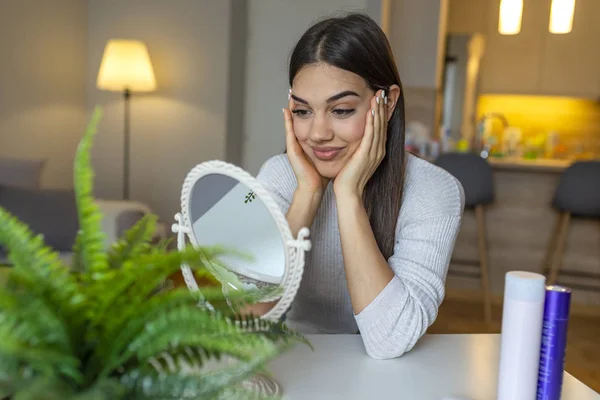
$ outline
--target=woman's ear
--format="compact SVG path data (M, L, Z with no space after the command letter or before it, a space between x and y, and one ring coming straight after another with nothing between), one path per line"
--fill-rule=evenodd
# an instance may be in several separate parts
M388 121L392 116L393 112L400 97L402 95L400 87L397 85L391 85L386 94L387 98L387 103Z

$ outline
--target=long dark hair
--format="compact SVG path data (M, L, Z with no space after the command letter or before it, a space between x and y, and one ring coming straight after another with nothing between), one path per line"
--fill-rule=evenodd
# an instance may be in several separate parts
M393 253L396 225L401 205L405 171L405 153L404 149L405 125L404 99L401 82L389 43L385 35L376 22L366 15L358 13L351 13L345 16L328 18L313 25L302 36L292 52L289 64L289 83L291 87L296 74L306 65L322 62L354 73L362 77L373 91L386 90L393 85L400 86L400 94L388 126L386 149L386 155L378 168L366 186L363 200L377 244L384 257L388 259Z

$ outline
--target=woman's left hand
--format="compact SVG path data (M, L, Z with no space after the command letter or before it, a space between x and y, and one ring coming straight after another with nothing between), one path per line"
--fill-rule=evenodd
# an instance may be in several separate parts
M335 178L334 183L334 191L337 198L349 196L354 196L361 200L365 186L376 170L385 156L386 152L386 145L388 121L387 112L387 99L384 91L378 91L371 101L371 108L368 112L364 135L357 149L350 159Z

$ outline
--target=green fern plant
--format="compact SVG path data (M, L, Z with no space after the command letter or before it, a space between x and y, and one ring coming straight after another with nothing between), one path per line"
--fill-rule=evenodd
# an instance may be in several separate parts
M89 155L102 110L97 107L77 150L74 165L74 185L80 225L71 265L65 265L54 251L46 246L41 236L33 234L28 227L0 207L0 241L7 250L12 265L6 282L0 289L0 397L16 400L191 399L250 398L238 383L264 368L267 362L298 341L309 344L299 335L287 329L284 323L276 323L238 315L239 306L254 303L262 295L257 292L229 293L229 302L217 287L204 287L201 292L212 308L202 307L187 289L160 287L179 268L182 262L187 263L198 277L209 277L210 266L218 265L222 249L211 247L168 251L164 245L152 246L151 239L157 223L154 215L145 216L116 243L106 249L101 228L102 216L93 198L93 174ZM229 360L206 372L206 361L225 359Z

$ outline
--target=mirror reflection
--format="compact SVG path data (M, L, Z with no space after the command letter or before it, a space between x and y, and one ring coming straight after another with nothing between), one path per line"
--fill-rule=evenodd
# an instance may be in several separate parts
M199 179L195 184L191 192L189 208L193 234L199 246L221 246L249 256L248 258L231 255L221 257L222 262L246 283L253 283L260 287L266 284L281 284L285 270L285 244L275 219L261 199L247 186L232 177L219 174L208 174Z

